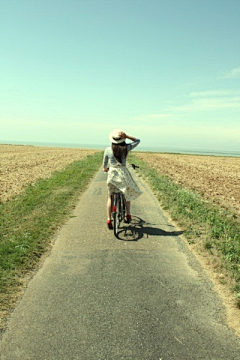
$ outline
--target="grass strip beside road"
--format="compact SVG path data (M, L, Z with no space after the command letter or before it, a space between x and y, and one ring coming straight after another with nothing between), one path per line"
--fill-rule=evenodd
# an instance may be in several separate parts
M219 271L219 278L221 283L229 286L235 295L236 300L236 304L240 309L240 224L236 220L235 214L229 210L223 209L212 203L205 200L198 194L173 182L170 177L157 171L136 156L132 155L129 160L140 167L140 173L153 190L163 209L167 211L171 217L184 231L185 238L191 243L198 244L201 250L208 253L207 255L211 262L215 272Z
M62 171L54 173L49 179L41 180L35 184L27 188L23 193L3 204L0 204L0 219L1 217L0 229L0 315L6 315L15 301L14 296L21 285L25 274L31 272L36 266L41 256L48 248L52 238L57 229L59 229L70 215L73 208L79 199L79 195L83 192L95 173L99 169L102 159L102 152L97 152L93 155L90 155L80 161L73 162ZM1 321L0 326L4 327Z

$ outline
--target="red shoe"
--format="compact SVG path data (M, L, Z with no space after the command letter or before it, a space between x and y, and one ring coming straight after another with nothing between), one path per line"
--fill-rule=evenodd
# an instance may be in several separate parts
M127 214L127 223L130 223L132 219L131 215Z
M112 230L113 229L112 222L111 220L107 220L107 225L109 230Z

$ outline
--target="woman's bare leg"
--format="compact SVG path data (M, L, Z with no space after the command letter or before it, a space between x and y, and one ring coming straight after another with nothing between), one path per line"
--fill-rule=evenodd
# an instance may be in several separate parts
M112 205L112 200L110 195L108 196L107 205L107 219L110 220L111 220Z
M127 215L130 215L130 201L126 201L126 207Z
M127 214L126 219L127 217L127 223L130 223L132 218L131 219L130 208L130 201L126 201L126 208Z

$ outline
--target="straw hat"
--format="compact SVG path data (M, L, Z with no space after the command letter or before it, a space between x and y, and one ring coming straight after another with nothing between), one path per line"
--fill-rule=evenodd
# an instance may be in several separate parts
M120 134L124 131L120 129L116 129L112 131L109 135L109 139L111 143L113 143L117 144L121 143L125 141L125 138L121 138Z

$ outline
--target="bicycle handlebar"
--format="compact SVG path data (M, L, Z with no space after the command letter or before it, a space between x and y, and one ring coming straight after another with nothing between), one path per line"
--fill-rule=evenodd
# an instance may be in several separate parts
M134 170L137 168L138 168L140 167L134 164L130 164L127 166L131 166ZM109 169L108 167L106 172L105 170L105 173L107 173Z
M140 167L134 164L130 164L133 168L134 169L138 168Z

